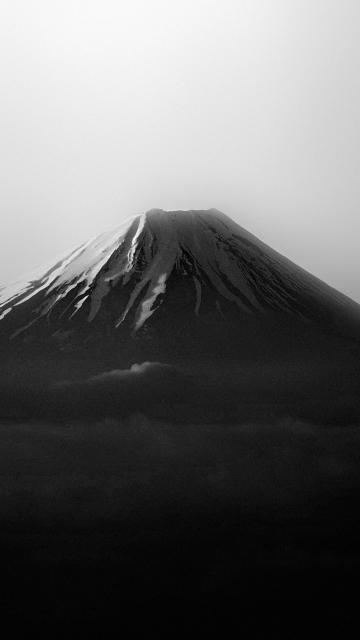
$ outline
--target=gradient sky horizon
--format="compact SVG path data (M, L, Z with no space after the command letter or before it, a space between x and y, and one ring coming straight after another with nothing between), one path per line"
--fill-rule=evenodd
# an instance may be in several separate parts
M0 11L0 76L2 95L0 106L1 231L0 238L0 286L135 214L155 207L166 209L220 209L262 240L323 280L360 302L360 214L360 71L360 4L353 0L104 0L2 0Z

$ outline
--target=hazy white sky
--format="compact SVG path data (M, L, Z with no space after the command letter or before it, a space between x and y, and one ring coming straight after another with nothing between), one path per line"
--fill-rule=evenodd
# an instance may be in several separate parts
M270 245L360 302L359 268L360 206L360 2L354 0L2 0L0 11L0 216L0 283L7 280L137 213L152 208L177 209L217 207L231 216Z

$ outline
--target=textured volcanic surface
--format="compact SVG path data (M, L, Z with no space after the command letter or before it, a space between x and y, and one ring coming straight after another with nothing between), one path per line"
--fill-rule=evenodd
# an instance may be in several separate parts
M16 367L24 370L40 361L42 371L60 376L85 369L95 373L111 367L128 367L134 362L150 360L173 363L234 360L239 362L284 359L309 359L316 352L323 358L339 359L354 351L358 336L360 314L358 305L274 251L217 210L164 212L156 209L132 218L121 226L82 245L49 267L42 269L0 290L0 330L4 372Z

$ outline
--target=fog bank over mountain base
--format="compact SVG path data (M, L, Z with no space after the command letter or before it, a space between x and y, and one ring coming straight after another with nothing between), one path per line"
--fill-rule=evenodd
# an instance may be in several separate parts
M32 523L45 524L54 519L74 525L125 519L139 521L177 503L179 507L196 511L207 507L239 509L239 513L263 513L285 517L296 512L310 515L317 506L317 500L332 500L344 490L348 492L358 487L360 475L358 460L360 449L360 424L338 427L327 427L286 418L267 424L244 423L240 424L176 425L148 419L141 413L123 420L107 419L93 422L39 423L17 423L1 421L2 448L0 458L4 481L1 488L2 510L1 516L3 524Z
M2 616L26 628L37 627L44 633L89 633L108 634L115 623L123 632L164 628L170 633L185 632L191 618L203 631L212 628L226 630L232 626L254 636L276 628L287 637L303 637L314 614L322 630L333 627L342 633L357 601L356 583L360 564L358 503L360 492L360 422L339 426L326 426L286 417L265 422L173 424L137 413L124 418L70 419L59 422L2 420L0 463L2 468L0 535Z
M125 634L164 630L167 636L188 633L189 624L200 633L214 631L227 635L234 628L248 637L265 637L274 632L280 637L303 638L309 631L346 633L347 621L354 620L358 599L360 513L360 409L357 359L347 354L345 359L331 360L332 352L327 358L298 361L226 362L222 367L145 361L59 381L3 377L0 386L1 487L0 546L2 614L14 627L33 628L44 637L109 637L114 626Z

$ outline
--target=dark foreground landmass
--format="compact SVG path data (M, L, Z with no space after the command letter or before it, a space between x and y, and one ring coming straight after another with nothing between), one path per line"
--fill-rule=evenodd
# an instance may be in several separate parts
M118 637L165 632L167 636L217 633L221 637L272 637L301 638L337 632L340 637L349 637L349 625L357 625L360 570L360 433L359 424L325 426L285 417L265 424L173 424L149 419L140 413L121 420L47 422L3 420L0 426L1 504L0 550L1 568L1 619L11 625L12 637L25 637L35 628L38 637Z

